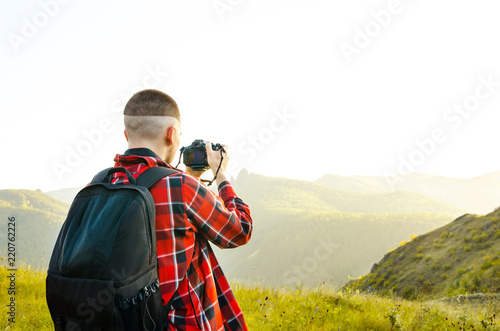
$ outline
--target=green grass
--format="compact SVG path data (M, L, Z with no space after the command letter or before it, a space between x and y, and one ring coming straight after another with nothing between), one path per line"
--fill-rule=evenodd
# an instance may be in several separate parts
M1 286L0 299L0 304L2 311L0 321L0 329L7 330L52 330L53 326L45 298L45 272L33 271L28 268L19 268L15 273L16 278L15 285L16 312L15 323L8 322L7 306L11 297L8 292L10 281L8 277L11 273L4 267L0 267L0 282Z
M408 301L401 299L356 293L349 290L340 292L327 289L305 290L277 290L262 288L253 288L233 285L234 292L243 310L250 330L456 330L460 328L467 330L500 330L500 318L494 314L500 311L499 300L473 304L465 302L460 305L440 302ZM0 329L9 330L52 330L52 323L45 301L45 273L21 268L16 273L16 323L10 323L3 312L0 322ZM5 267L0 267L0 276L2 287L0 294L0 303L4 310L10 297L7 292L9 281L8 277L9 273Z
M375 295L333 291L328 289L287 291L256 288L241 288L235 287L235 294L245 314L246 320L250 330L457 330L461 327L467 330L500 330L500 322L494 314L500 311L499 300L484 302L480 305L471 303L464 303L459 306L455 304L446 304L442 302L408 301L396 298L379 297Z

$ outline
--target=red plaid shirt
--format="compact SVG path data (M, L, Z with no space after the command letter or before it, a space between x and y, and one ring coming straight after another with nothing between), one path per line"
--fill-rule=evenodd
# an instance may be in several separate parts
M238 198L229 182L222 182L218 188L220 197L215 194L196 178L184 172L179 172L166 177L152 186L151 192L155 202L157 247L160 287L164 306L176 292L168 318L167 330L247 330L242 312L209 244L209 240L221 248L231 248L246 244L251 237L252 223L249 207ZM128 150L124 155L115 155L115 167L125 167L136 177L150 167L163 166L173 168L148 149L141 148ZM128 183L127 178L121 173L115 173L113 183Z

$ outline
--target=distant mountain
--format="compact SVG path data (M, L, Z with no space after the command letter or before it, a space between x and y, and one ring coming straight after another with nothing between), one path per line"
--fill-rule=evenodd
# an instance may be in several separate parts
M218 251L217 254L225 272L229 277L245 282L276 286L294 286L302 284L311 288L325 282L334 286L339 286L348 280L348 276L357 277L368 272L372 264L392 248L413 235L419 235L449 222L464 211L413 192L399 192L372 194L335 190L316 183L280 178L275 178L242 172L234 183L236 192L250 207L254 224L254 231L252 239L248 244L235 250Z
M64 221L69 205L39 191L21 190L0 190L0 219L4 220L5 230L0 238L0 256L7 259L7 222L8 218L15 218L15 240L16 266L20 266L20 263L42 268L46 267L55 241L61 226Z
M375 291L382 295L392 293L408 299L414 299L419 297L432 298L438 298L477 293L500 293L500 208L484 217L467 214L444 226L431 232L418 237L387 254L381 261L373 266L370 273L350 283L351 288L365 291Z
M461 179L415 173L407 174L400 176L386 177L364 176L349 176L325 175L315 182L334 189L345 190L366 193L380 193L395 192L403 190L419 193L431 198L450 205L464 209L471 213L486 214L497 208L500 204L500 172L496 172L485 175L468 179Z
M496 171L498 172L494 172L477 177L475 178L483 178L492 180L496 181L500 183L500 171Z
M465 209L437 201L422 194L408 191L401 191L377 193L366 193L353 190L349 191L334 188L314 182L274 177L268 177L256 174L250 174L243 170L234 183L237 193L245 200L251 201L256 208L263 209L274 209L326 211L334 211L368 213L426 213L455 216L465 213Z
M73 200L76 195L83 187L75 187L73 188L65 188L63 189L46 192L47 195L49 195L54 198L64 202L69 203L71 204Z
M252 238L248 244L235 250L217 250L216 254L226 275L231 279L246 283L277 287L284 286L294 287L299 285L314 287L324 283L334 287L339 287L347 282L349 276L358 277L369 272L371 266L388 251L413 235L419 235L450 222L453 219L449 216L426 214L368 213L352 213L304 210L300 211L271 210L263 211L251 206L254 229Z

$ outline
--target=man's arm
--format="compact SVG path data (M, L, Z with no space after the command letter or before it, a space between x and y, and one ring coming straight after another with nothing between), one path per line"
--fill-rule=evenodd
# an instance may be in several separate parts
M201 233L209 240L221 248L231 248L246 244L251 237L252 227L252 221L249 208L242 200L237 197L231 185L228 181L223 182L219 187L220 191L220 197L207 188L207 187L194 177L186 176L184 184L182 188L186 214L189 220L194 226L197 231Z
M229 181L226 173L226 169L228 161L227 150L227 146L223 146L226 152L222 152L223 158L221 164L221 151L213 151L210 142L206 142L207 148L207 159L214 175L218 174L216 180L219 191L219 197L212 192L207 187L191 177L187 176L183 189L185 196L186 209L188 217L192 224L211 241L221 248L225 248L236 247L247 243L251 236L252 226L252 221L249 208L235 193ZM220 164L220 170L216 172Z

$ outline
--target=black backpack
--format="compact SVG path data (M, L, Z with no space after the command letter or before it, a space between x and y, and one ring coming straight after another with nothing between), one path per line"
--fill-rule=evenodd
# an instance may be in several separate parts
M108 168L96 175L89 186L82 189L74 199L56 242L50 261L46 283L46 297L51 316L56 330L138 330L161 331L165 327L167 310L161 304L157 266L155 219L155 206L149 188L160 179L177 171L166 167L152 167L144 172L136 180L126 168ZM111 184L112 174L118 172L126 173L130 184Z

